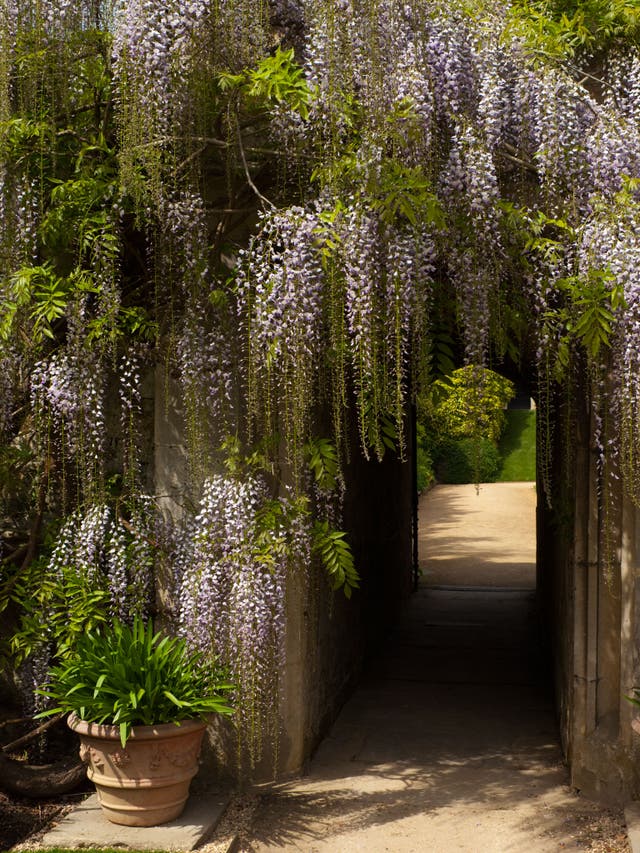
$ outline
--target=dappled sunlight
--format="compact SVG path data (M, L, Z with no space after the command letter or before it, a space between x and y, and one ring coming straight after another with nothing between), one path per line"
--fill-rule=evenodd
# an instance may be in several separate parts
M565 841L568 810L576 806L576 799L566 785L566 774L558 759L557 749L550 748L535 760L501 754L444 760L427 769L416 763L394 762L375 765L344 765L343 775L334 778L330 772L292 785L278 786L265 794L264 811L270 817L255 836L255 850L261 849L259 845L314 851L358 850L357 834L366 831L366 850L452 850L485 851L528 850L527 839L548 839L548 846L537 846L536 850L556 850ZM469 837L467 825L463 830L455 816L461 808L474 815L475 833ZM591 809L591 804L580 803L580 808Z
M575 847L581 827L603 819L601 807L581 800L571 789L563 760L547 664L540 641L535 582L536 493L532 483L482 485L478 496L474 486L438 486L424 498L421 534L427 538L427 553L422 555L423 577L401 620L366 669L357 689L343 708L329 735L322 741L303 779L262 789L263 801L250 844L242 849L256 853L280 849L313 853L426 853L550 853ZM437 585L430 579L440 571Z

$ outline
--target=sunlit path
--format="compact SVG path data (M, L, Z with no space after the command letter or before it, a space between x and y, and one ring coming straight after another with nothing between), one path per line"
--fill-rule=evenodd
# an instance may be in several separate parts
M430 585L475 586L498 586L518 588L536 588L536 496L535 483L483 483L477 488L473 485L438 485L420 498L419 548L421 573L424 582Z

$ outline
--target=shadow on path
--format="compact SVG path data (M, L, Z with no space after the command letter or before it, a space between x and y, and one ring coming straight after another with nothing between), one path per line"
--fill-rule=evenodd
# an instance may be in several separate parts
M241 849L247 851L299 850L311 853L461 851L469 853L535 853L584 848L576 846L576 827L598 812L598 807L575 797L568 788L537 629L534 590L481 587L460 589L422 585L409 603L405 617L369 669L316 754L305 778L270 788L263 798L251 838ZM530 567L528 554L521 563Z

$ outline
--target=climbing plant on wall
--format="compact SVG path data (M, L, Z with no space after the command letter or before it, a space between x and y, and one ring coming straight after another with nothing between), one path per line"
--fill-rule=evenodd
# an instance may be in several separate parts
M559 388L573 408L580 377L586 377L588 415L593 421L603 484L618 466L631 499L639 500L639 338L640 18L634 6L603 0L510 3L367 0L198 0L158 4L145 0L9 0L0 7L0 489L6 521L2 541L3 601L42 598L41 625L54 626L69 602L71 624L81 626L80 595L42 596L47 585L90 591L93 620L155 609L154 578L172 569L175 625L195 644L235 666L246 745L255 760L263 732L274 733L286 626L284 603L290 573L324 565L331 587L352 593L359 581L340 521L344 461L352 454L405 456L405 414L412 395L437 376L443 340L460 342L461 362L472 370L532 352L542 429L541 470L548 500L553 500L552 402ZM147 390L152 376L165 392L177 381L183 408L189 479L184 509L171 517L154 496ZM40 644L33 639L38 613L27 608L13 644L36 678L70 637L51 628ZM351 411L357 424L357 443L349 447Z

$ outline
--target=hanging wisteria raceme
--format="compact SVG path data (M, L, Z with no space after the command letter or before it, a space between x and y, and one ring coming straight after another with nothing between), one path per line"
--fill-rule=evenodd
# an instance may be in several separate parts
M177 285L184 298L189 294L198 294L210 287L209 273L208 236L205 206L202 196L194 191L186 191L163 200L157 212L158 221L163 229L157 250L162 273L169 277L169 283Z
M358 405L361 444L367 453L370 446L369 426L377 423L380 413L385 410L384 389L381 385L381 379L384 369L384 352L380 334L382 327L382 290L383 282L377 271L382 270L380 228L376 217L361 209L355 208L346 217L342 230L342 247L344 255L345 305L355 389ZM375 451L379 454L384 453L380 439L376 434Z
M141 382L142 360L140 353L131 350L121 358L118 374L118 388L121 407L122 446L123 479L128 483L131 493L135 493L140 480L141 469L140 448L141 441L142 391Z
M1 163L0 168L0 244L2 251L0 262L4 277L8 277L19 267L34 262L37 257L37 231L39 220L40 198L37 190L38 186L36 179L20 173L15 174L9 163Z
M599 450L599 462L603 466L608 456L614 457L621 465L628 492L636 502L640 499L638 470L640 395L640 213L635 205L629 203L629 190L622 190L613 202L602 200L582 230L577 260L579 274L586 281L605 289L610 295L608 309L613 330L610 368L600 380L599 394L595 395L602 411L606 412L610 430L604 431L602 427L602 413L599 411L599 428L595 437ZM619 437L620 445L608 444L608 431Z
M100 492L104 468L104 446L105 438L104 369L98 353L86 347L86 302L81 298L69 313L68 346L36 364L31 377L31 396L38 416L43 445L45 449L50 441L55 444L63 465L73 461L76 476L87 499Z
M613 110L619 113L633 125L637 127L640 123L640 51L636 48L632 48L625 51L620 50L607 57L607 86L604 93L604 102Z
M441 15L433 22L431 31L425 34L426 44L426 54L435 89L436 101L440 119L445 122L458 119L460 116L473 114L478 104L478 77L483 65L478 53L467 21L453 11L451 17Z
M432 237L426 228L392 232L388 238L385 265L390 272L387 278L384 300L386 315L383 325L387 328L385 345L387 354L389 393L391 400L390 411L394 413L395 427L400 457L404 457L404 419L407 408L408 386L408 376L416 383L418 370L412 370L411 356L418 360L428 328L428 307L431 295L432 275L434 269L435 249Z
M9 336L10 329L18 329L24 322L29 329L32 325L27 311L20 306L16 291L16 271L35 262L37 258L37 236L39 200L35 181L19 174L13 174L8 165L0 163L0 328L3 327L0 344L0 437L8 437L10 428L15 426L13 419L13 409L21 405L25 382L33 367L33 354L26 338L19 335Z
M184 324L177 346L177 354L187 419L187 428L191 448L192 474L199 480L198 470L204 471L208 469L211 455L222 443L229 431L232 420L234 393L237 383L234 377L234 342L228 331L227 314L231 310L227 304L219 301L216 307L212 306L208 294L204 293L197 297L189 297Z
M155 585L154 568L156 560L155 552L158 545L156 538L157 516L157 508L154 500L148 495L139 492L131 500L128 509L128 521L121 518L115 520L114 527L126 530L126 567L128 582L127 593L124 600L128 609L127 617L130 622L135 614L148 615L155 610ZM114 590L115 580L110 572L110 588ZM121 602L122 597L116 599Z
M512 158L521 151L530 155L530 139L524 133L523 122L527 121L525 106L522 100L523 89L520 85L523 75L517 49L508 50L503 45L499 48L488 48L483 58L483 73L478 85L478 110L477 114L479 129L484 135L489 150L500 155L500 169L513 180L513 172L518 162Z
M310 538L304 515L296 504L283 499L270 500L265 482L252 476L243 481L217 475L205 483L200 504L188 537L181 538L184 554L176 561L184 567L178 592L180 629L189 644L210 660L217 657L228 669L236 688L237 724L242 745L246 748L252 765L260 758L266 735L277 739L281 672L284 661L286 583L291 567L307 565L310 554Z
M454 133L448 163L440 175L439 196L450 212L453 227L454 243L448 252L447 263L452 281L458 296L458 303L463 325L466 359L469 364L482 365L488 354L491 292L496 287L500 266L501 242L498 205L499 193L496 171L491 153L469 127Z
M601 119L594 131L588 138L586 155L591 174L591 188L594 194L611 197L623 188L623 178L640 175L640 125L623 120L611 110L602 115Z
M545 71L530 78L525 108L527 116L526 123L531 129L535 146L533 156L541 178L545 206L550 214L572 203L577 213L584 213L590 193L589 172L587 159L585 155L585 144L595 124L594 105L588 93L565 74L553 71Z
M102 589L108 592L112 614L130 622L135 614L147 617L152 603L153 581L151 571L153 562L152 545L153 528L150 499L140 498L126 522L121 518L116 517L109 506L96 504L85 511L77 510L64 524L59 533L47 568L48 572L61 578L66 574L75 575L79 584L86 584L87 590Z
M19 385L19 374L22 361L18 353L10 351L0 357L0 441L3 442L11 436L14 417L14 408L16 404L17 389Z
M235 306L224 286L211 272L210 265L206 214L202 198L195 193L183 193L178 197L165 200L159 209L163 230L157 239L156 262L162 279L172 286L159 292L158 298L167 299L174 303L182 318L180 327L170 330L176 337L176 360L183 394L193 482L200 482L209 470L212 454L219 449L231 426L237 381L234 376L238 343L235 339Z
M323 269L318 248L320 221L317 213L294 207L286 211L263 217L258 237L253 240L248 252L239 258L238 291L238 307L243 324L247 357L247 380L250 411L262 431L278 431L277 417L281 416L283 436L288 444L291 463L298 466L303 443L307 436L317 391L317 373L320 368L323 338Z
M155 170L153 196L158 202L162 187L160 175L161 151L169 145L168 138L173 130L173 120L183 92L179 82L174 80L175 66L176 24L182 24L178 0L165 4L154 3L150 0L134 0L121 5L117 19L113 45L115 77L119 87L120 119L123 152L130 162L124 166L134 192L137 165Z

